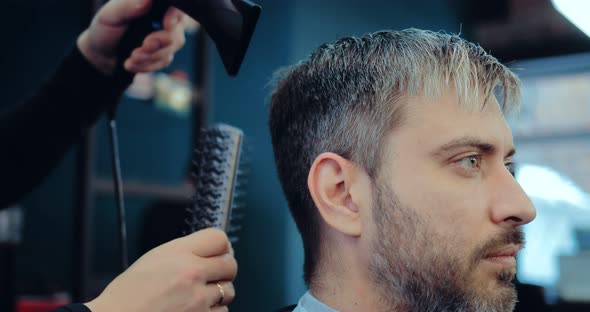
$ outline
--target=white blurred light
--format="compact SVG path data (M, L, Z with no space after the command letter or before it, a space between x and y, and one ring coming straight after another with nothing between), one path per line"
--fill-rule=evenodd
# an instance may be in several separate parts
M588 18L588 13L590 13L590 1L586 0L552 0L553 5L557 10L559 12L588 36L590 36L590 18Z
M576 236L576 228L590 228L590 195L568 177L549 167L529 164L524 164L517 167L516 178L523 189L533 202L537 212L537 218L524 226L524 230L527 243L519 255L518 277L521 282L545 287L556 291L560 278L560 257L576 255L579 251L579 246Z
M548 167L531 165L523 165L517 172L516 178L528 196L540 198L549 201L558 201L565 202L575 207L582 209L586 209L590 208L590 196L572 181L558 172Z

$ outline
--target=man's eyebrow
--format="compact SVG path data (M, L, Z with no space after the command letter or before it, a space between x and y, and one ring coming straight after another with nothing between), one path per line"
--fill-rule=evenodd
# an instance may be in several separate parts
M509 152L508 152L504 158L509 158L513 157L516 153L516 149L513 147L512 147Z
M478 149L481 153L488 154L492 154L498 149L495 145L478 138L474 137L463 137L461 138L455 139L439 147L432 152L432 156L441 156L445 154L461 148L470 147ZM509 151L503 158L509 158L513 156L517 152L513 146Z

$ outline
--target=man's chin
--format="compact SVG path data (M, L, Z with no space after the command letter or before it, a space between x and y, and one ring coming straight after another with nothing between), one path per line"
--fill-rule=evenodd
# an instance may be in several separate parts
M514 287L508 287L506 284L491 291L480 293L470 298L470 308L465 311L475 311L479 312L483 311L488 312L511 312L514 310L517 300L517 296Z
M478 311L512 311L516 303L516 291L513 283L516 272L516 268L501 268L484 263L478 269L478 275L472 283L471 300L470 300L473 305L473 310Z
M506 282L499 282L499 286L494 294L494 298L489 298L493 300L489 301L491 305L496 307L497 311L513 311L517 301L517 293L511 279Z
M498 273L497 278L498 284L501 286L514 288L514 283L513 283L516 273L516 269L512 268L514 269L508 269L502 270Z
M491 261L483 260L480 264L479 270L482 275L481 278L486 280L489 282L480 283L480 285L488 285L493 288L500 286L503 287L513 287L513 281L515 277L516 273L516 266L501 264L503 263L496 263Z

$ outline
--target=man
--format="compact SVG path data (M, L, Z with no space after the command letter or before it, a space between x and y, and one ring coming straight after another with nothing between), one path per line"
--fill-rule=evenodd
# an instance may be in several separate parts
M342 39L321 46L307 59L283 72L272 95L269 122L279 176L293 216L303 239L305 254L304 278L310 289L301 299L295 312L337 311L487 311L511 311L517 300L511 281L515 275L516 255L523 243L522 226L535 218L535 209L510 172L514 150L511 133L503 114L515 107L519 96L519 82L516 76L480 47L465 41L457 36L414 29L399 31L386 31Z
M50 81L33 97L24 103L0 114L0 142L6 147L0 157L1 186L0 209L22 197L46 176L66 152L80 137L81 131L92 125L106 109L115 104L129 82L129 77L119 77L115 67L118 62L116 53L119 42L131 21L147 12L152 2L148 0L111 0L106 3L95 16L90 27L79 36L76 46L66 58ZM237 267L228 238L221 230L206 229L172 241L156 248L145 254L127 270L110 283L100 296L85 304L74 304L55 310L64 312L155 311L166 312L227 311L227 305L233 300L235 293L232 283L236 275ZM175 52L184 45L183 19L188 18L177 9L170 9L164 19L164 29L148 35L143 42L124 63L125 69L133 73L159 70L169 65Z

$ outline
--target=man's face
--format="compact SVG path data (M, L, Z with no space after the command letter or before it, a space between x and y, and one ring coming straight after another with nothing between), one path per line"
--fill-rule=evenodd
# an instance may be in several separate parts
M370 275L379 286L383 298L396 298L390 302L396 309L412 311L512 311L516 297L511 281L516 271L516 253L523 243L520 226L533 220L535 216L535 209L507 168L514 150L511 132L495 99L490 99L484 108L468 109L459 107L456 94L450 92L440 97L413 97L409 99L404 122L387 137L379 176L374 183L374 206L372 218L368 225L373 231L370 247Z

